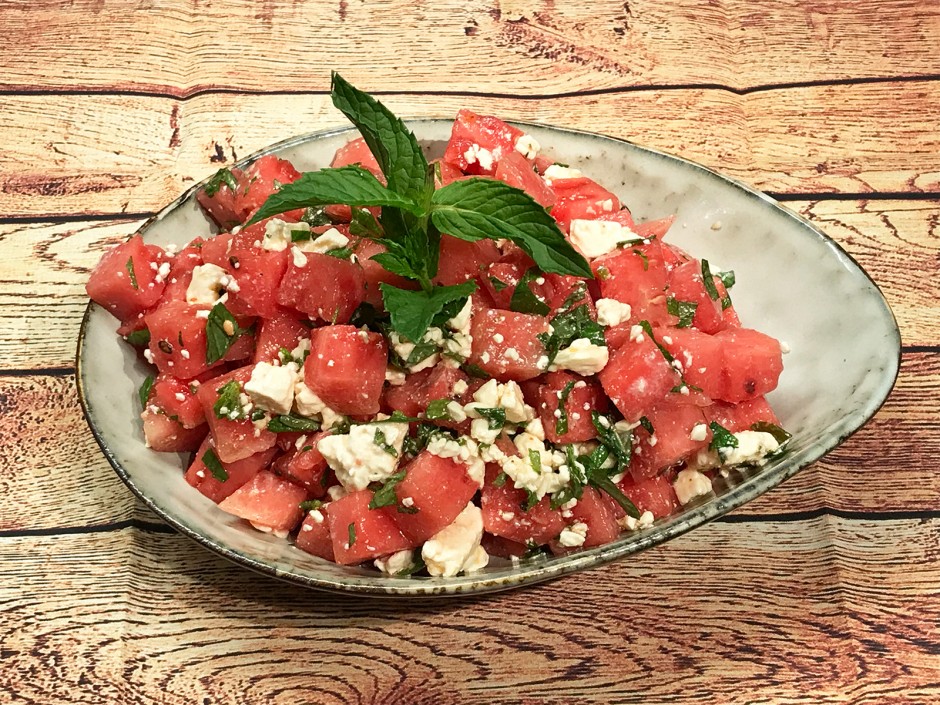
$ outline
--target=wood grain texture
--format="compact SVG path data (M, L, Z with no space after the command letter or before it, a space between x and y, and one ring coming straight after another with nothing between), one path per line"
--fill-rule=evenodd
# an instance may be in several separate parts
M474 0L469 3L341 0L327 4L284 0L214 2L155 0L124 4L90 0L48 2L37 5L18 0L0 7L0 25L19 27L18 40L0 48L0 87L9 90L79 90L146 91L182 95L219 88L250 91L327 90L329 69L336 69L372 90L458 90L513 94L548 94L654 84L721 84L735 88L781 82L937 73L937 60L928 37L940 35L940 12L934 2L862 0L834 3L793 0L757 3L633 0L563 3L552 0Z
M940 81L915 82L797 88L743 95L708 89L662 90L626 95L606 95L539 101L460 96L396 95L385 98L390 108L405 116L453 116L461 106L502 116L588 130L625 138L689 158L772 192L940 193L940 169L935 158L940 149ZM5 97L0 129L5 149L0 152L0 216L63 216L153 212L169 202L192 183L208 176L218 167L287 137L347 123L324 95L249 95L209 94L183 101L141 96L80 95L56 102L43 95ZM903 145L904 159L898 159L898 145Z
M159 521L138 503L113 472L86 427L79 406L72 376L38 376L0 377L0 437L17 438L18 444L0 445L0 532L20 532L106 524L129 520ZM934 392L940 384L940 354L906 354L897 387L874 420L840 448L815 465L737 512L741 516L788 515L827 507L840 512L930 512L936 510L940 487L940 473L936 473L936 458L940 456L940 399Z
M933 703L940 674L940 603L936 575L940 544L940 521L873 522L823 518L804 522L767 523L750 532L718 523L620 563L537 587L482 598L442 601L347 598L297 589L232 566L177 535L155 535L130 529L108 534L0 539L0 556L7 579L0 584L4 616L0 630L4 667L0 672L0 689L19 703L265 703L449 705L455 704L716 702L727 703Z
M0 338L0 370L66 367L73 365L79 325L87 300L83 288L91 269L104 251L136 231L141 219L109 222L23 223L0 225L0 247L5 255L0 261L0 322L6 334ZM940 339L940 278L929 274L940 271L940 241L938 237L938 201L893 201L824 201L790 202L785 205L809 218L844 247L867 270L883 290L898 319L906 345L931 345Z

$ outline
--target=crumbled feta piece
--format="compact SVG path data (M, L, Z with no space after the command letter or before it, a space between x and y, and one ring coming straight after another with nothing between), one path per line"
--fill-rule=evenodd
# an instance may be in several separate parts
M370 483L383 481L395 472L401 454L403 442L408 434L408 425L400 423L379 423L352 425L348 434L329 435L319 441L318 449L329 465L335 471L338 481L349 491L364 490ZM396 454L392 454L376 442L377 431L384 435L384 443L394 449Z
M633 531L647 528L652 525L655 519L654 515L648 510L642 513L639 519L626 515L618 520L618 524L624 529Z
M343 248L347 246L349 242L349 238L344 235L338 230L334 228L330 229L313 239L304 241L297 245L298 249L304 252L323 254L331 250Z
M737 447L718 447L718 454L723 463L730 466L744 464L762 465L766 463L766 456L778 450L780 446L774 436L768 433L764 432L746 430L733 434L737 440Z
M480 544L483 533L482 511L470 502L464 509L451 524L440 531L425 543L422 549L422 555L430 575L434 576L451 577L463 572L470 572L483 568L488 562L488 555Z
M598 373L607 365L609 358L608 347L596 345L586 338L577 338L569 346L560 350L549 370L567 369L586 376Z
M674 489L681 504L687 504L697 497L709 494L712 490L712 482L707 476L695 469L686 468L679 472L673 484Z
M513 148L527 159L534 159L540 151L541 147L537 140L529 134L524 134L516 140Z
M471 419L481 419L480 415L477 410L481 408L504 408L506 415L506 421L513 423L524 423L534 418L534 410L526 405L521 387L514 381L500 383L494 379L490 379L475 392L473 396L474 401L465 406L464 410Z
M383 573L387 575L395 575L410 568L415 563L412 549L405 549L377 559L374 562L375 567Z
M468 383L462 379L458 379L454 384L451 392L455 395L463 395L468 391L469 387Z
M614 221L573 219L570 224L569 231L569 239L572 245L586 258L593 259L616 250L619 243L639 239L638 235L628 227Z
M482 488L486 466L479 454L479 447L472 438L462 437L456 440L444 434L436 434L431 439L426 448L427 452L438 457L454 459L466 465L468 476Z
M283 251L290 247L292 242L292 232L297 231L310 232L310 226L307 222L289 223L277 218L272 218L266 223L265 230L265 235L261 243L261 247L266 250L273 251Z
M402 386L406 380L406 373L392 366L387 366L385 376L385 380L392 386Z
M407 361L416 347L415 343L401 337L397 332L393 331L389 336L389 342L394 351L403 361ZM409 366L408 371L413 373L430 368L437 364L440 359L438 352L433 353ZM440 348L443 344L444 338L442 331L436 327L430 327L421 339L423 344L430 343Z
M452 420L458 423L460 423L467 419L467 415L465 412L463 407L456 401L450 401L446 406L446 411Z
M297 247L293 246L290 251L291 251L292 262L294 266L298 268L302 268L306 266L307 262L306 254Z
M596 301L597 321L600 325L610 327L619 325L630 318L631 314L631 306L615 299L605 298L601 298Z
M341 485L335 485L328 488L327 493L331 501L336 501L343 498L349 494L345 488Z
M698 442L706 440L708 432L708 426L702 422L693 427L689 435L690 440Z
M320 416L323 430L328 430L338 423L342 421L345 417L332 409L323 402L314 391L305 384L301 378L295 383L294 392L294 407L300 416L309 417Z
M543 441L546 439L545 431L540 417L535 417L525 426L524 432L529 434Z
M588 528L587 524L581 522L577 522L563 529L558 538L558 544L563 547L578 547L583 545L585 541Z
M576 168L564 167L557 164L553 164L546 168L543 174L543 178L548 181L563 179L579 178L583 176L582 172Z
M317 509L313 509L308 512L309 515L314 522L318 524L322 524L325 520L325 516L321 510Z
M496 152L492 152L480 146L479 144L474 143L465 151L464 156L468 164L479 163L481 168L486 171L490 171L493 169L495 160L500 156Z
M188 304L207 305L212 306L220 299L225 282L231 282L231 278L227 271L214 264L208 263L206 264L198 265L193 269L192 278L186 293L186 300Z
M532 492L540 499L544 496L558 491L566 486L570 480L570 469L565 465L566 457L564 452L548 450L543 441L533 434L524 432L515 436L513 441L521 456L505 456L500 462L502 469L518 489L526 489ZM529 451L536 451L540 461L540 468L538 472L533 468Z
M294 391L297 374L290 368L285 366L279 367L263 361L255 365L250 378L244 385L244 389L256 406L278 414L289 414L294 401Z
M465 304L457 315L447 321L447 327L451 330L457 332L468 332L472 313L472 302L469 296Z

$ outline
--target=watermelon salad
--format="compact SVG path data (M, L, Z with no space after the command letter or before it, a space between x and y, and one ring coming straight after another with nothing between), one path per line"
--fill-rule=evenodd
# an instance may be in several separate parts
M495 117L459 111L443 158L429 163L411 133L382 104L333 75L333 100L364 135L339 148L329 168L303 174L279 156L265 155L243 168L223 168L195 193L218 232L177 249L149 244L138 233L103 256L86 285L90 297L121 321L118 332L154 369L139 391L144 438L152 451L193 453L184 478L198 492L254 529L289 539L297 549L343 565L372 564L384 574L449 576L480 570L494 556L517 562L539 553L562 554L614 541L623 532L641 531L712 491L713 480L740 465L761 465L782 452L788 437L764 397L777 386L786 345L741 323L730 296L735 276L670 244L671 216L638 223L617 195L575 168L559 163L529 134Z

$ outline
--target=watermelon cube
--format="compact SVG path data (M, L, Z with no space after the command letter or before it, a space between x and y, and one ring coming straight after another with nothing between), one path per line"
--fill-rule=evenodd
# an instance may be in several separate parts
M374 493L369 490L361 490L325 505L335 561L342 565L351 565L413 547L417 544L406 538L398 528L392 513L394 508L385 507L376 509L368 509Z
M219 503L220 509L250 522L257 528L277 532L288 532L296 528L303 518L303 511L299 504L307 499L307 494L305 489L281 478L267 470L262 470L245 484Z
M336 325L311 330L311 350L304 367L305 384L312 390L330 407L341 414L361 415L378 413L380 406L380 399L384 383L388 352L385 338L379 333L358 330L354 326Z

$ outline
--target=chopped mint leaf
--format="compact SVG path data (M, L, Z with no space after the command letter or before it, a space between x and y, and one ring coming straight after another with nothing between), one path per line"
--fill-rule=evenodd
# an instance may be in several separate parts
M550 313L550 307L535 294L529 285L542 275L537 268L530 268L525 273L514 289L510 302L510 310L516 312L546 316Z
M504 472L500 472L493 480L493 486L498 488L504 486L509 476Z
M382 229L378 222L371 212L363 208L351 208L352 215L349 227L350 234L356 237L364 237L372 239L382 238L383 234Z
M207 343L206 352L206 362L211 365L223 358L235 341L242 335L246 334L249 330L240 328L235 318L222 303L216 303L210 311L205 325Z
M541 455L539 451L535 449L529 449L528 454L529 462L533 469L537 474L541 474Z
M300 242L311 241L313 234L310 230L298 229L290 230L291 242Z
M592 411L592 421L596 431L598 440L614 457L616 461L616 472L622 472L629 466L632 458L633 436L632 432L623 433L617 430L609 417L602 415L596 411Z
M655 430L653 425L647 416L642 416L639 420L640 426L646 430L651 436L655 434Z
M471 377L479 379L489 379L490 376L487 372L477 365L472 363L465 363L461 365L461 370L463 371Z
M124 337L128 343L135 347L146 347L150 341L150 332L148 328L143 328L131 332Z
M305 209L301 221L306 223L313 227L318 227L326 225L331 225L332 221L326 212L324 206L318 207L309 207Z
M425 414L426 418L431 420L450 419L450 415L447 409L447 407L451 401L448 397L431 401L428 405Z
M374 492L373 497L368 506L369 509L373 510L388 506L398 505L398 512L412 514L417 513L418 509L415 507L406 507L398 503L398 499L395 490L399 483L406 477L406 470L401 470L387 478L380 488Z
M229 168L221 168L205 183L203 190L207 196L214 197L223 185L228 187L234 193L237 188L237 183L233 174Z
M320 422L314 419L289 414L287 415L279 415L271 418L267 425L267 430L275 433L294 432L315 432L320 430L321 426Z
M583 300L585 298L587 289L585 282L579 282L572 290L561 305L560 309L563 313L568 311L575 303Z
M502 429L506 422L506 409L499 407L493 408L474 408L475 412L488 421L488 429L493 430Z
M345 247L341 248L336 248L328 250L323 254L339 259L343 259L348 260L353 253L353 249L349 247Z
M647 255L641 251L637 249L633 249L632 252L641 258L643 262L644 271L648 271L649 267L649 259Z
M704 259L701 262L701 268L704 287L708 295L713 301L719 299L719 293L715 284L713 276L710 270L709 262Z
M738 447L738 440L733 433L713 420L709 425L713 435L712 441L709 446L709 450L717 450L721 448L734 448Z
M233 379L228 381L225 385L217 389L218 398L213 407L214 412L217 418L227 418L233 420L241 419L245 417L240 398L242 391L242 387L239 381Z
M489 280L493 286L496 292L500 292L507 288L509 285L501 280L494 276L490 275Z
M134 267L133 257L129 257L125 265L126 270L128 274L131 284L134 290L139 290L139 286L135 272Z
M311 511L318 510L323 506L323 502L320 500L314 499L312 500L306 500L300 503L299 506L303 511L307 512Z
M351 522L348 526L348 547L351 548L355 544L356 540L356 532L355 523Z
M735 274L733 270L726 271L720 272L715 275L721 280L723 284L726 289L731 289L736 282Z
M138 393L141 404L142 407L146 407L149 396L155 381L155 377L152 375L148 375L140 386Z
M209 447L201 458L202 462L210 472L214 478L221 482L227 481L230 477L213 449Z
M559 414L556 420L556 426L555 431L558 436L562 436L568 432L568 417L566 408L566 404L571 392L575 385L575 381L568 381L558 396L558 410Z
M538 338L545 348L549 363L553 362L559 351L568 346L575 340L579 338L586 338L593 344L606 347L606 341L603 327L591 319L588 306L584 304L571 310L555 316L550 322L554 332L538 334Z
M393 574L397 577L408 577L417 573L426 568L425 562L420 553L415 556L412 565Z
M398 457L398 451L389 443L383 430L376 428L373 439L373 443L381 449L394 457Z
M686 328L691 326L698 306L698 302L686 301L682 301L670 296L667 299L667 309L668 313L678 318L677 328Z
M768 433L774 437L777 442L781 447L789 441L793 437L790 433L778 425L764 421L759 421L751 425L751 430L758 432Z

